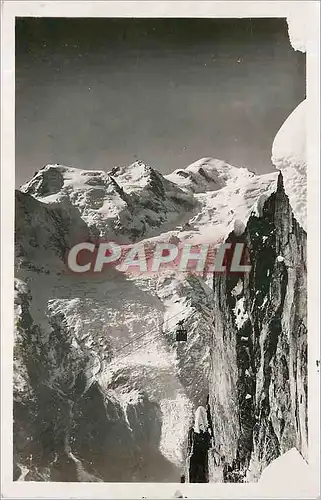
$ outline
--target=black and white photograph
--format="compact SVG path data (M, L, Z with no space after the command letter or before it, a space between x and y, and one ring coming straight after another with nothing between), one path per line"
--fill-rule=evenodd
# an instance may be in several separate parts
M36 485L40 483L131 483L126 498L161 498L162 486L171 483L171 498L197 498L189 486L212 488L241 484L260 488L291 487L303 499L312 486L310 469L318 436L309 431L310 363L316 388L319 371L319 350L309 351L309 340L319 333L308 322L308 298L314 300L309 288L311 268L307 238L314 223L308 228L308 172L318 167L307 153L309 88L307 77L309 37L305 16L209 16L68 16L61 8L61 15L14 15L14 258L13 300L4 311L12 316L12 406L11 441L12 482ZM161 484L152 495L136 493L135 487L155 483ZM1 289L5 295L10 286L8 279Z

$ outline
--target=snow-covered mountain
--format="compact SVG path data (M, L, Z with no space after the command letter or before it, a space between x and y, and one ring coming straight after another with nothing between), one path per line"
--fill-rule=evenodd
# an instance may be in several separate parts
M275 426L274 406L279 400L281 377L273 371L290 352L291 364L284 363L293 378L280 405L287 437L278 430L272 456L290 448L300 435L302 450L305 445L304 416L305 398L297 409L291 407L293 394L304 398L306 374L293 360L305 349L304 282L298 282L298 261L304 259L305 232L295 222L281 181L277 184L277 173L259 176L210 158L206 158L166 176L142 162L105 172L87 171L59 165L47 165L16 193L16 336L15 347L14 426L15 477L26 480L131 481L178 481L184 465L187 433L195 406L204 404L209 393L218 446L229 462L241 453L243 469L264 453L264 464L269 462L265 450L272 431L263 439L254 422ZM65 254L78 241L114 240L120 243L170 241L173 237L182 242L217 242L229 239L248 242L255 271L242 283L234 282L234 277L219 277L207 279L175 272L133 275L120 272L110 267L100 274L73 275L65 269ZM184 318L188 329L188 342L175 342L175 327ZM276 316L280 319L277 327L270 331L266 322ZM293 317L292 297L301 305ZM252 465L253 477L258 477L261 468ZM242 421L249 416L245 431ZM285 260L280 265L277 259L279 255ZM273 376L278 382L271 386ZM295 336L295 342L286 336Z
M28 183L21 187L22 192L30 194L43 202L48 204L57 203L68 210L73 206L77 209L90 230L90 234L93 239L111 239L123 243L140 239L147 234L158 234L160 226L164 230L165 225L174 225L184 218L185 211L189 213L196 205L196 201L191 194L185 192L154 169L139 160L130 166L114 168L108 173L101 171L83 170L57 165L47 165L37 173Z

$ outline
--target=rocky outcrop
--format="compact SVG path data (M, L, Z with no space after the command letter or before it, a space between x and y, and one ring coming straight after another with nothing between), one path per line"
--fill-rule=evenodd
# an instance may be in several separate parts
M284 192L282 174L279 174L277 190L265 201L260 214L252 214L248 221L245 233L237 237L233 232L226 240L233 243L241 241L246 243L251 271L242 275L228 273L214 277L214 327L211 345L210 403L216 446L226 463L238 462L248 480L257 480L263 469L275 458L293 447L297 448L303 456L307 459L307 337L306 234L294 218L288 198Z

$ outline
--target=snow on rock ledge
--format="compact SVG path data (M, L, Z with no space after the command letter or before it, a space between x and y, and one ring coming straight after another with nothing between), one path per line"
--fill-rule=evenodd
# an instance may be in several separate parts
M309 467L307 463L295 447L294 447L271 462L268 467L264 470L258 483L260 487L260 491L268 492L272 494L274 492L280 495L280 490L289 494L294 491L296 498L302 498L306 497L311 498L311 483L311 475Z
M303 229L307 230L307 181L306 140L306 130L305 126L306 120L306 99L297 106L297 107L286 120L281 127L274 140L272 148L272 161L277 169L282 170L285 191L289 198L295 217Z
M307 479L309 467L307 463L295 447L274 460L262 473L259 483L262 484L266 484L277 481L278 482L291 482L296 479L301 482Z

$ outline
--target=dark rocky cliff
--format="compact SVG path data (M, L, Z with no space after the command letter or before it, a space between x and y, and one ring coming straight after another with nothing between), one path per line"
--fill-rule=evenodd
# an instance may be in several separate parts
M226 241L233 242L241 241L246 243L252 271L241 276L231 273L214 276L214 327L211 345L211 372L209 381L210 405L213 422L216 447L225 462L231 464L239 462L241 470L248 480L255 480L272 460L294 446L307 458L307 296L306 273L306 234L296 221L283 188L282 174L279 174L277 191L265 201L260 216L251 215L244 234L238 237L231 233Z

